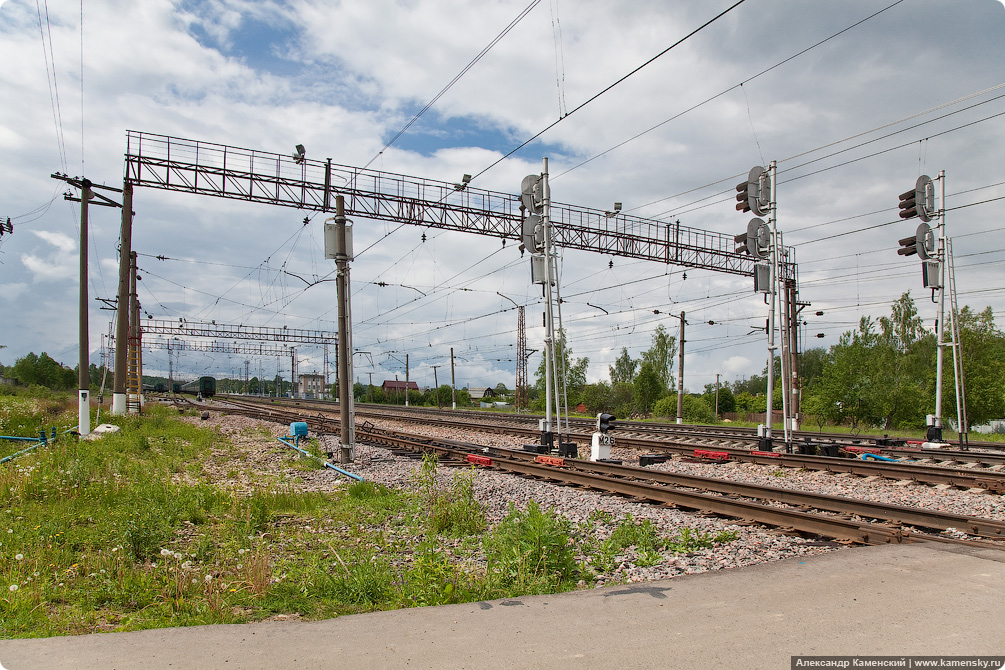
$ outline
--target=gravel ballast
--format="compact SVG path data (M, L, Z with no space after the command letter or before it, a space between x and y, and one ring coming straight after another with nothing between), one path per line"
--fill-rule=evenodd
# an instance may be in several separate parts
M551 484L476 467L473 493L484 506L490 524L503 518L511 503L523 509L533 499L544 509L552 509L575 524L589 524L598 541L604 541L625 517L651 520L661 535L674 537L686 528L711 536L728 530L736 533L737 539L686 554L663 553L655 565L651 555L642 560L632 547L625 550L608 573L598 575L594 585L668 578L679 575L731 568L836 550L842 545L788 536L756 526L750 526L661 506L635 502L620 497ZM674 472L828 494L1005 520L1005 504L1001 496L894 481L772 467L738 462L704 463L673 459L650 468ZM349 479L329 469L310 471L288 469L282 444L264 436L260 427L266 427L273 439L287 433L285 425L213 412L209 420L200 423L218 427L244 453L245 467L270 469L289 486L303 490L330 490L348 485ZM380 447L358 443L355 461L344 468L370 481L395 488L411 487L418 461ZM522 439L489 433L378 420L371 422L379 428L476 443L483 446L521 448ZM611 456L630 462L637 459L635 451L615 449ZM239 490L249 485L238 480L226 482ZM214 475L217 483L228 478L221 473ZM442 468L444 480L449 477L451 468ZM233 479L233 468L226 472Z

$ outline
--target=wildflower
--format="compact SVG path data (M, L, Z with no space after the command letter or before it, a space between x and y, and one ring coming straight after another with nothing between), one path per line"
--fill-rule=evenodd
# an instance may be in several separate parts
M165 556L171 555L171 551L169 549L163 548L160 551L160 555Z
M210 582L212 580L212 576L211 574L207 574L203 577L206 582Z
M247 552L246 551L246 550L242 548L238 550L239 555L242 555Z
M12 592L12 593L17 591L18 589L18 585L16 584L11 584L9 587L9 591Z
M24 556L20 553L19 553L15 555L15 559L18 561L19 561L23 560Z

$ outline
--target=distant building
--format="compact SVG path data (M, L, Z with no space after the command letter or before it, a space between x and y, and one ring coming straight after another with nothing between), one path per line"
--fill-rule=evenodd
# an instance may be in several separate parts
M302 374L299 376L298 385L299 394L302 398L321 397L326 393L324 376L315 372L310 374Z
M397 392L404 392L406 389L410 391L419 391L417 383L412 381L385 380L382 385L385 394Z
M473 387L468 389L468 393L473 401L479 401L485 398L491 398L497 395L494 389L490 387Z

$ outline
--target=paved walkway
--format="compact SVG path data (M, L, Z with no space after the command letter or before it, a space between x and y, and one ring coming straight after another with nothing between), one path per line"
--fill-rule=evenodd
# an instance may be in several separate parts
M57 638L0 641L0 661L7 670L165 669L396 668L789 668L791 655L1005 655L1005 551L948 549L939 546L897 545L854 549L735 570L680 577L670 580L545 596L347 616L319 622L279 622L166 629Z

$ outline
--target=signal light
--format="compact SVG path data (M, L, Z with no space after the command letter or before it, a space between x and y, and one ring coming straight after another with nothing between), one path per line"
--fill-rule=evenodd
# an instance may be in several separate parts
M614 423L616 419L614 415L603 413L598 413L596 423L596 428L598 432L606 434L610 430L614 428Z
M766 216L770 210L771 188L768 174L763 167L756 166L749 171L747 181L736 186L738 193L736 197L737 201L736 207L737 211L746 212L753 211L756 216Z
M526 209L533 214L543 214L543 179L541 175L528 175L522 180L521 187L521 200Z
M769 226L762 219L754 217L748 222L747 231L733 237L737 245L734 253L746 253L756 258L763 259L769 256L771 238Z
M904 193L899 196L899 217L905 219L912 218L918 215L916 199L916 191L913 189Z
M900 218L908 219L917 216L924 222L930 222L935 215L934 190L934 184L931 178L926 175L921 175L917 180L915 188L900 195L899 200Z
M926 223L920 223L914 236L904 238L899 240L900 249L898 249L898 255L908 256L917 254L922 260L927 260L935 255L935 243L934 234L930 226Z
M744 213L751 211L749 204L749 182L745 181L736 186L737 193L736 198L737 202L736 206L736 210Z
M917 252L917 240L915 235L910 237L899 239L900 248L898 250L898 254L905 256L915 255Z

